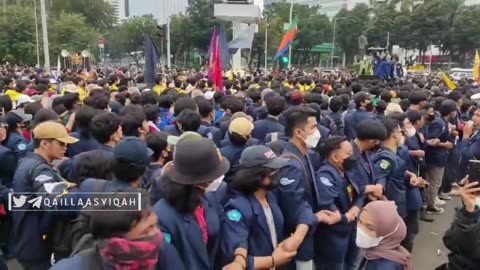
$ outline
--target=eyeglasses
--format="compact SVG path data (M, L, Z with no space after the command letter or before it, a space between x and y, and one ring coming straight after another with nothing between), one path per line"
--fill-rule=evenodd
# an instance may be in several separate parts
M3 128L8 129L8 124L2 123L0 123L0 128Z

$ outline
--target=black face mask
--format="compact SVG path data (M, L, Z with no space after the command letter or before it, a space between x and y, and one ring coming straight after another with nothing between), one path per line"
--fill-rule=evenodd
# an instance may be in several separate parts
M278 173L274 175L269 177L270 179L270 183L267 185L262 185L262 189L263 188L269 191L274 189L279 186L280 182L280 176Z
M344 160L342 164L343 167L345 171L348 171L356 167L357 163L357 159L354 156L350 156L350 157Z
M167 157L164 157L164 164L165 164L173 160L173 151L167 151L168 155L167 153Z
M368 112L372 112L374 108L374 104L371 102L369 103L365 106L365 110Z
M426 117L427 120L429 121L433 121L435 117L435 115L431 115L427 114Z

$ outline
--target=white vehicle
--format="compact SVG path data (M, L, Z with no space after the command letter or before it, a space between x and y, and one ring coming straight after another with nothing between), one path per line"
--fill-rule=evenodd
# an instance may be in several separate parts
M450 71L450 77L455 80L468 79L472 79L473 77L473 69L472 69L453 68Z

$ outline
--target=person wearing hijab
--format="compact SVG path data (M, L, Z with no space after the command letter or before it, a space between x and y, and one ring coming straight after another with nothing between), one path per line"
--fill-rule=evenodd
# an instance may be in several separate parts
M366 205L362 210L359 216L359 220L357 224L357 230L356 243L359 248L364 249L365 253L360 269L371 270L414 270L411 255L401 244L407 233L407 229L403 220L397 212L395 202L391 201L373 201Z

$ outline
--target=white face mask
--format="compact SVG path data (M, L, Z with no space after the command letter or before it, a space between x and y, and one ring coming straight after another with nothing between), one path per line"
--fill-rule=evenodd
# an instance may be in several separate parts
M405 144L405 137L403 135L400 137L400 141L398 143L398 147L399 147Z
M217 191L223 181L223 180L225 176L223 175L218 178L214 180L213 181L213 182L209 184L209 185L205 190L205 192L213 192Z
M407 133L407 137L409 137L409 138L414 136L416 133L416 129L412 127L410 128L408 128L406 132Z
M370 236L363 231L363 230L358 227L357 226L356 244L359 248L366 249L372 248L378 246L381 242L382 240L391 235L397 231L400 225L401 224L398 224L394 231L382 237L374 237Z
M319 130L317 128L314 133L310 135L309 134L305 140L304 140L307 147L311 149L315 148L320 140L321 138L321 134Z

